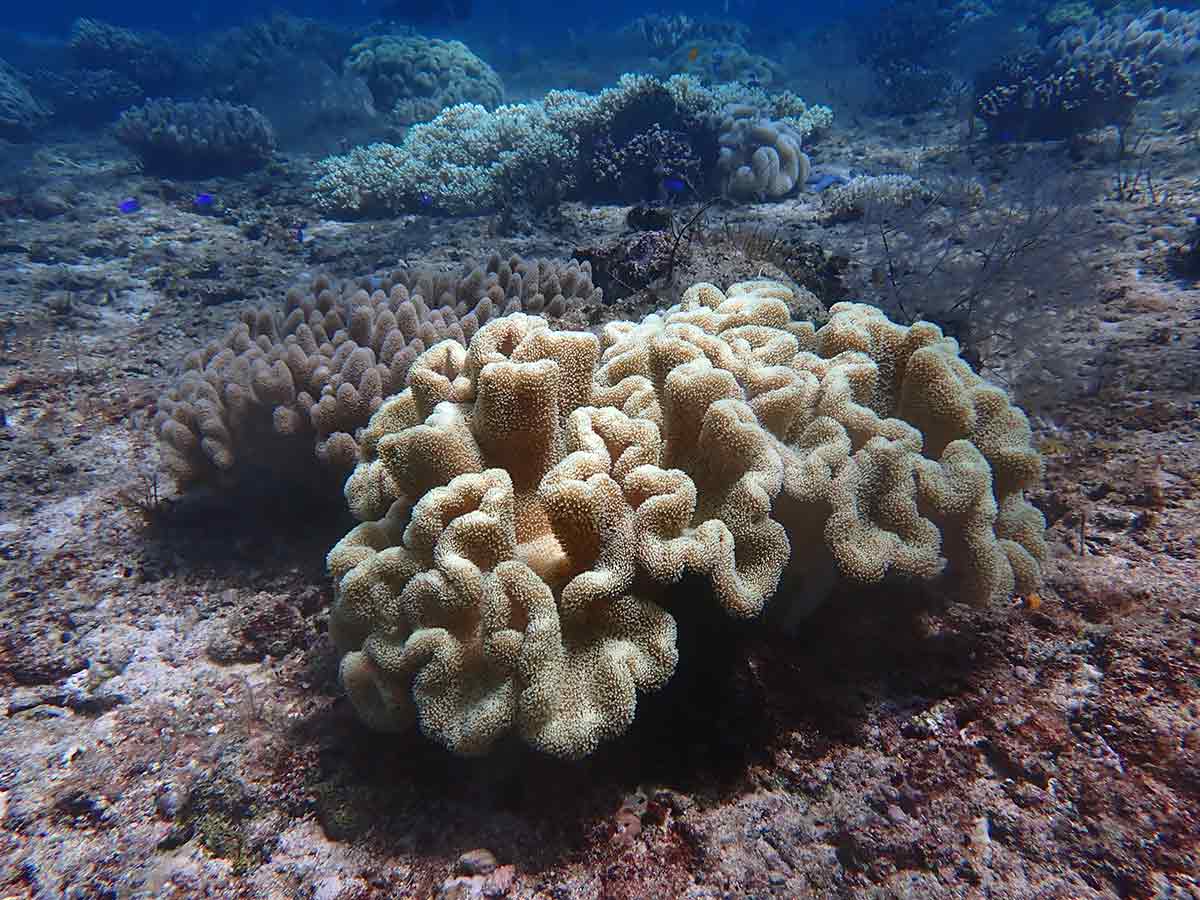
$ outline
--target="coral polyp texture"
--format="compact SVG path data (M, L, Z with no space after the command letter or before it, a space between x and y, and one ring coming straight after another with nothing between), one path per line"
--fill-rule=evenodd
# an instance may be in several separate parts
M159 99L125 111L118 120L115 131L118 140L135 151L147 171L178 176L200 176L241 173L260 167L272 157L276 146L274 132L268 120L258 111L250 107L209 100L179 101Z
M800 138L829 126L833 114L827 106L809 106L789 91L769 96L763 89L735 83L710 87L685 74L662 81L646 75L625 74L616 85L595 95L565 90L551 90L540 101L504 105L491 110L473 102L447 107L431 120L409 128L400 144L375 143L320 160L314 194L317 205L327 213L348 216L380 215L403 211L475 214L521 200L541 208L565 198L629 202L631 189L641 190L643 200L653 200L665 177L692 183L692 189L702 191L715 168L720 111L734 102L745 106L744 116L766 121L769 132L751 146L742 141L756 138L738 131L730 148L750 167L757 151L771 177L761 193L774 198L808 163L799 150Z
M482 326L468 345L438 343L412 365L407 389L381 406L361 436L361 458L344 492L361 521L328 555L338 590L329 628L341 654L341 679L360 717L375 728L400 731L416 726L457 753L479 755L510 731L544 752L575 759L623 732L633 720L638 694L664 686L677 664L676 622L714 603L735 619L753 618L771 601L804 611L839 585L871 585L889 578L921 582L975 604L1035 589L1045 553L1042 517L1023 497L1042 471L1025 416L959 358L957 344L929 323L897 326L872 307L842 303L821 328L789 320L790 288L762 280L730 287L696 284L666 314L606 325L601 335L550 330L539 317L512 315ZM687 573L706 581L712 596L671 597L668 589Z
M1162 90L1178 73L1178 68L1200 56L1200 13L1156 8L1136 18L1123 17L1102 24L1094 22L1064 31L1045 52L1034 51L1008 57L981 72L976 79L977 113L986 123L991 135L1002 140L1058 139L1106 125L1126 125L1131 121L1137 102Z
M496 107L503 98L503 84L494 70L460 41L386 35L366 38L352 47L346 63L347 69L363 77L372 93L377 109L390 115L397 124L404 124L432 119L444 108L462 103L478 104L489 109Z
M801 134L785 123L761 116L757 108L745 105L730 105L723 111L719 129L720 152L717 165L721 175L723 193L730 197L742 200L780 199L806 181L811 168L808 156L801 151Z
M382 279L353 281L338 285L321 275L309 287L290 290L283 309L248 312L223 340L187 356L179 382L159 400L156 422L165 466L183 487L202 484L236 490L267 475L274 481L305 484L314 497L323 492L316 484L328 484L330 497L359 456L355 433L366 424L384 399L403 389L410 365L428 348L446 339L465 345L481 325L497 315L528 310L558 318L585 302L601 302L587 263L555 264L494 256L482 267L467 264L459 275L422 269L399 270Z

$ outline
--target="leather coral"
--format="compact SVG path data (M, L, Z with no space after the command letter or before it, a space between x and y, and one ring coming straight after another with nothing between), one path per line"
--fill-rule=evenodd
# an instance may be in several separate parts
M483 325L467 346L439 343L414 362L405 391L383 403L360 436L361 459L345 488L352 511L363 521L332 550L327 561L339 587L330 630L342 654L342 680L360 716L376 727L398 731L414 725L458 753L482 753L509 731L549 754L578 758L629 727L639 694L665 685L677 662L675 619L661 605L666 588L688 573L708 580L716 603L735 618L755 617L770 598L802 608L825 597L834 583L869 584L890 577L938 583L977 603L1036 586L1044 553L1043 521L1022 494L1041 474L1024 415L957 356L957 345L932 325L898 326L867 306L839 303L823 327L789 321L789 289L773 282L748 282L723 291L708 283L690 287L679 306L639 322L609 323L601 335L551 330L541 318L516 313ZM674 615L686 617L702 597L673 604Z

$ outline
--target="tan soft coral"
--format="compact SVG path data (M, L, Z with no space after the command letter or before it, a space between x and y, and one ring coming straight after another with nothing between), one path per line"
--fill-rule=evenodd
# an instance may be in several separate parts
M896 326L870 307L839 303L823 328L789 321L787 287L752 281L723 291L705 283L689 289L679 306L638 323L610 323L601 335L551 331L541 318L513 314L481 327L467 348L444 341L416 360L405 392L383 403L361 436L362 459L345 488L352 510L364 521L330 552L329 565L340 586L330 629L343 655L342 682L365 721L397 730L414 724L459 753L481 753L509 730L546 752L577 758L624 731L633 718L638 693L664 685L676 665L675 620L658 605L665 587L690 572L708 579L717 602L734 617L755 617L786 576L787 601L799 608L838 581L865 585L889 577L940 583L975 603L1036 587L1044 554L1043 521L1022 494L1041 474L1024 416L957 357L957 345L932 325ZM701 598L674 604L676 615L688 616Z
M446 357L435 350L418 361L412 384L432 382L445 388L423 421L377 438L378 457L358 470L382 472L357 483L387 483L399 495L383 521L360 524L330 553L329 564L340 585L332 631L343 652L342 678L357 709L370 723L401 729L417 718L425 732L460 753L483 753L501 734L514 729L533 745L561 756L582 756L629 725L639 692L658 688L670 677L676 660L674 620L634 588L635 515L618 481L632 460L653 459L638 443L654 436L645 426L614 411L583 408L599 346L591 334L550 332L542 319L514 314L482 330L468 352L456 352L447 379ZM414 421L420 390L411 388L382 409L382 421Z
M260 482L264 473L320 497L324 484L336 484L358 461L357 435L385 399L403 390L411 363L426 349L448 338L464 346L481 324L498 315L524 310L560 318L585 302L598 303L601 295L591 282L589 265L572 262L564 265L493 256L481 267L469 262L458 275L422 269L399 270L383 278L335 284L324 276L289 292L284 309L247 312L222 342L188 355L179 381L160 398L157 423L165 465L183 487L204 484L235 488Z

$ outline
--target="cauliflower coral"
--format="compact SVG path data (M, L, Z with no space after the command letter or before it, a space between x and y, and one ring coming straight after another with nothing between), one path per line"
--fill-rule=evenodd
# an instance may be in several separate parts
M550 330L543 319L517 313L482 326L468 345L441 342L413 363L407 389L381 406L360 438L362 458L345 489L353 512L363 521L328 554L339 587L330 630L342 654L341 679L361 718L381 730L404 730L415 724L458 754L480 754L509 731L547 753L577 759L624 731L633 720L638 694L664 686L677 665L676 620L659 605L667 587L689 572L707 579L715 599L733 617L754 618L769 599L806 610L837 583L870 584L892 577L931 582L977 603L1035 589L1045 553L1042 517L1023 497L1042 471L1025 416L959 358L957 344L929 323L900 327L869 306L838 303L824 327L789 321L789 288L763 281L733 285L728 292L698 283L666 314L606 325L602 335ZM700 598L672 607L683 618Z

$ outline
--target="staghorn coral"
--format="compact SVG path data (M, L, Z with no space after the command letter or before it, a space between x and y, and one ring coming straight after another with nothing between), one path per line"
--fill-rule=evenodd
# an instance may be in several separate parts
M721 175L723 193L736 199L745 200L779 199L787 195L807 179L810 169L809 159L801 150L801 135L782 122L771 120L760 115L758 108L742 105L730 105L724 110L720 119L719 133L720 153L717 165Z
M327 482L334 493L336 481L354 465L358 452L355 435L384 399L402 389L410 365L424 350L447 338L465 345L480 325L494 316L524 309L559 317L584 301L600 302L587 264L556 265L494 256L482 268L467 264L459 276L420 269L396 271L379 281L349 282L339 286L322 275L307 288L290 290L283 311L262 310L245 314L224 340L188 356L179 382L160 399L156 423L165 465L183 488L203 483L238 490L267 469L275 482L306 484L313 495L321 495L311 482Z
M193 101L154 100L123 113L115 126L117 139L137 153L147 171L182 176L198 176L241 173L261 166L269 160L275 149L275 136L270 124L262 114L253 108L209 100Z
M693 285L677 307L641 321L609 323L601 334L553 332L537 317L512 315L482 326L467 348L449 341L431 348L412 366L407 390L382 405L361 437L362 460L345 486L350 509L363 521L331 550L327 563L339 587L329 629L341 653L341 679L360 717L380 730L420 729L458 754L483 754L508 731L548 754L579 758L625 730L634 717L638 693L658 689L672 676L677 657L675 618L664 610L665 588L689 572L706 579L718 604L733 617L754 618L786 577L779 602L801 610L824 597L835 580L861 586L892 577L934 583L977 603L1034 589L1040 577L1044 522L1022 494L1042 472L1024 415L957 356L957 345L932 325L897 326L872 307L842 303L821 328L789 321L790 289L776 282L734 284L726 294L711 284ZM695 615L695 597L673 604L674 616Z
M346 62L347 69L365 78L380 112L389 113L396 124L405 124L430 120L445 108L464 103L477 104L491 110L501 103L504 91L502 82L494 70L461 42L414 36L385 35L366 38L353 46Z

